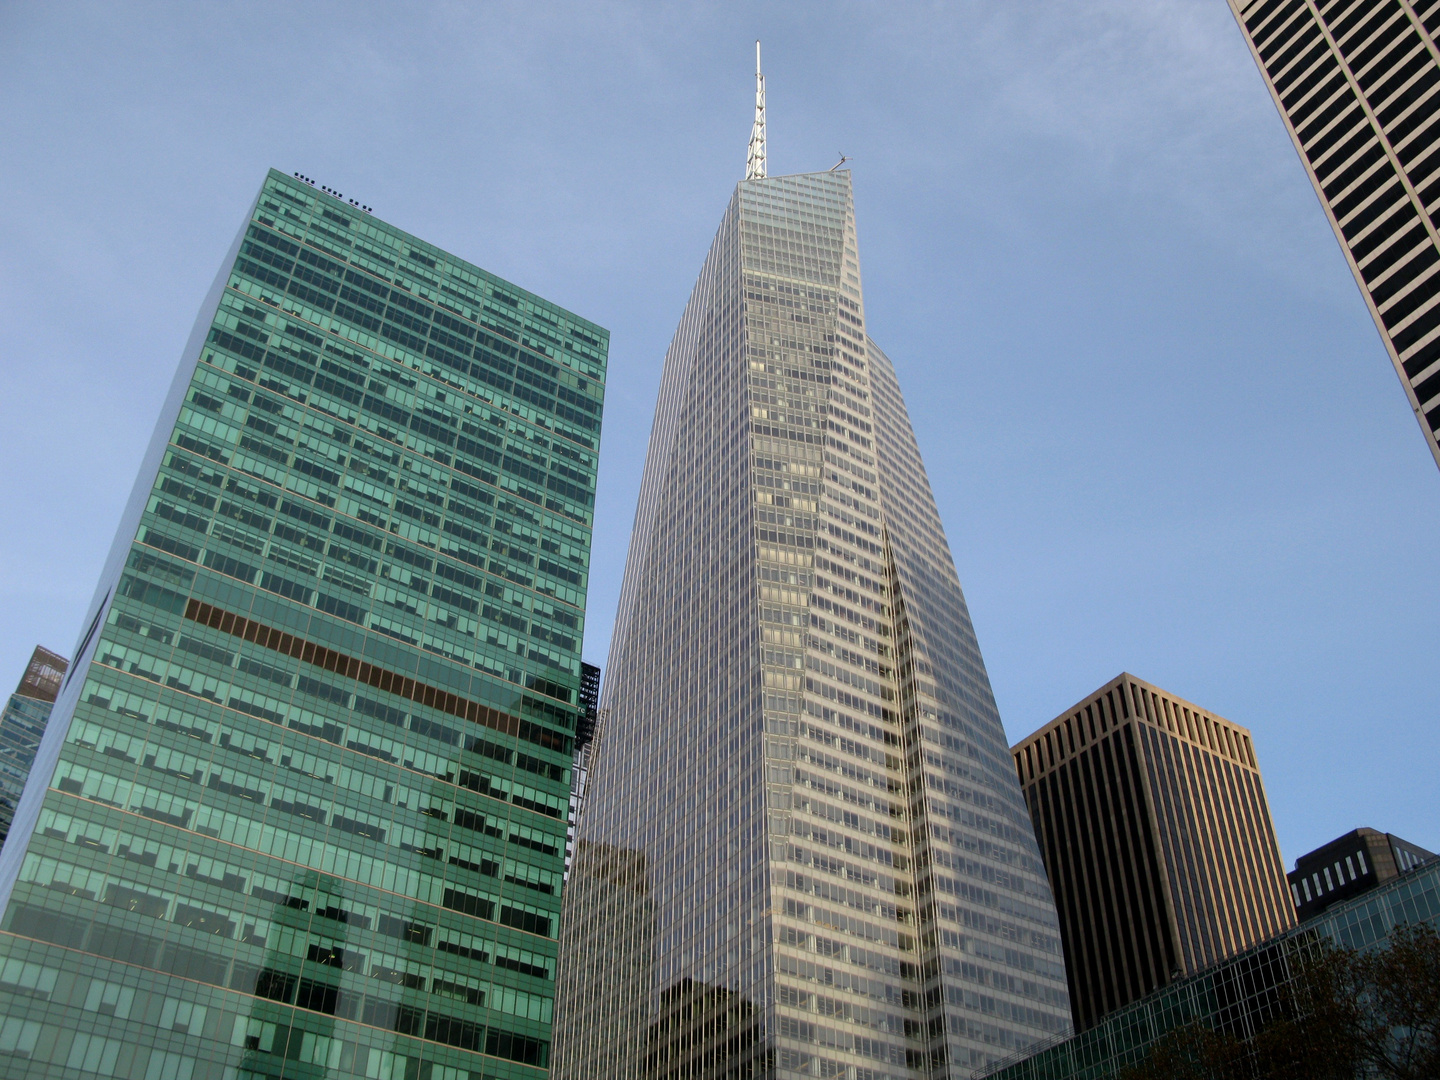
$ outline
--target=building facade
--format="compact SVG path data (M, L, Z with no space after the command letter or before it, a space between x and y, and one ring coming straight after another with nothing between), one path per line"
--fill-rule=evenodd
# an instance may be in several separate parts
M1056 919L973 629L890 360L867 336L850 176L846 170L768 178L752 137L750 178L737 185L666 357L601 701L601 718L565 907L555 1077L956 1077L1028 1040L1069 1026Z
M1434 858L1435 854L1393 835L1362 827L1348 833L1297 859L1294 869L1287 876L1298 917L1303 920L1319 914L1334 904L1351 898L1388 881Z
M15 692L0 713L0 845L6 838L67 667L68 660L49 650L37 645Z
M1104 1018L1099 1024L1073 1037L1033 1047L1015 1058L976 1072L975 1080L1117 1080L1127 1067L1139 1064L1168 1033L1187 1024L1198 1024L1248 1041L1269 1022L1287 1017L1287 991L1307 957L1320 940L1362 952L1380 947L1397 926L1424 922L1440 930L1440 864L1420 866L1360 896L1342 902L1274 938L1202 972L1170 984Z
M352 1076L454 1080L542 1080L548 1064L556 944L594 481L607 344L606 331L300 181L270 172L205 302L127 508L0 863L0 1076L108 1076L155 1080Z
M1435 38L1440 29L1440 0L1229 0L1354 274L1436 462L1440 464L1440 248L1440 55Z
M1011 749L1058 908L1076 1030L1085 1031L1107 1014L1184 975L1193 974L1288 928L1296 921L1249 731L1130 675L1123 674Z

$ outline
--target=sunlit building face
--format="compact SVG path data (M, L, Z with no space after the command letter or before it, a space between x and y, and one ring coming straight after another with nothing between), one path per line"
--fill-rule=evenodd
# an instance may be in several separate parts
M868 337L849 172L749 178L737 186L667 355L601 702L601 718L566 902L556 1036L557 1077L955 1077L1066 1028L1070 1019L1056 915L958 579L890 361Z

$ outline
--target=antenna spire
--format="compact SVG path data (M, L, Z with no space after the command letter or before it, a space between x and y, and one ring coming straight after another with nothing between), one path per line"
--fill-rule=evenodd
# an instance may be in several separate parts
M747 160L746 180L763 179L767 177L765 103L765 88L760 59L760 41L756 40L756 94L755 117L749 144Z

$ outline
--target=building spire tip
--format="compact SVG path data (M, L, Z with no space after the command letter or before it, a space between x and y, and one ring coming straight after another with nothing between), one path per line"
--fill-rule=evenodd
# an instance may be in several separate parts
M764 179L767 175L766 143L765 94L764 78L761 70L760 41L756 40L756 93L755 116L747 157L746 180Z

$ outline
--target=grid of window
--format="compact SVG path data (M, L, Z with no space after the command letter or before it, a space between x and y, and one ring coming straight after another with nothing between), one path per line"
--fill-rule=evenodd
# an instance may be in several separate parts
M448 1080L543 1077L548 1061L572 743L577 724L593 491L608 337L604 330L273 170L223 272L182 375L172 423L158 430L137 527L122 528L110 580L51 723L48 791L33 787L32 827L10 862L13 883L0 936L0 992L0 1070L156 1078L361 1076Z
M929 900L919 903L926 1003L934 1003L943 988L945 1049L943 1060L961 1068L985 1065L1038 1032L1052 1034L1069 1029L1071 1009L1056 912L1029 815L1006 753L1006 739L944 532L890 360L870 341L880 480L897 606L898 678L903 710L917 894ZM930 1004L925 1025L932 1033L943 1011Z
M667 357L602 701L603 715L565 908L555 1071L557 1076L821 1076L888 1080L979 1062L1069 1024L1055 918L948 550L889 361L867 339L848 172L748 180L738 186Z
M734 1035L734 1061L756 1049L755 1024L766 994L765 912L769 905L763 792L754 728L760 724L758 674L754 644L758 612L745 601L755 586L740 264L739 193L730 204L666 358L600 705L602 722L591 750L586 795L567 892L558 994L554 1074L558 1077L650 1077L650 1045L670 1028L660 1020L661 989L693 1016L725 1046L732 1042L721 1018L744 1021ZM696 982L721 984L744 1005L729 1011L701 985L688 995L684 978L704 971Z
M1440 459L1440 236L1440 58L1435 36L1440 27L1440 0L1229 0L1339 238L1438 464Z
M1086 1030L1108 1014L1184 974L1192 974L1273 936L1295 923L1277 843L1248 731L1124 674L1011 750L1057 899L1077 1030Z

